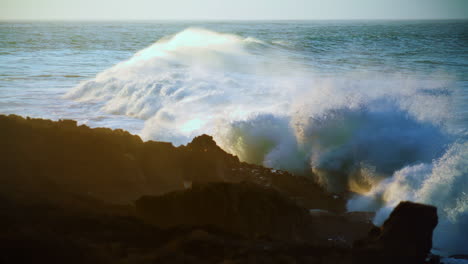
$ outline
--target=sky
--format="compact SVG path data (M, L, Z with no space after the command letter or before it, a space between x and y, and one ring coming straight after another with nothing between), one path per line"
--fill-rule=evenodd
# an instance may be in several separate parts
M290 20L309 19L314 20L319 19L468 19L468 0L0 0L0 20L7 20L258 20L266 20L283 19Z

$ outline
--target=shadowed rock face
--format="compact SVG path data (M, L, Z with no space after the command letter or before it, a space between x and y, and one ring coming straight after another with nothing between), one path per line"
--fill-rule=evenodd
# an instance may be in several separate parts
M233 233L237 233L250 238L261 237L271 237L278 240L293 241L305 241L313 237L310 222L310 217L307 210L298 206L291 200L283 196L279 192L250 183L238 183L240 184L224 183L215 183L200 185L194 185L191 189L173 192L162 196L143 196L135 202L138 213L150 222L164 228L182 225L189 226L195 226L210 225Z
M172 191L184 189L184 182L236 182L247 181L273 188L294 199L298 203L309 208L319 208L335 211L344 211L344 199L335 199L321 188L311 179L292 175L286 172L273 170L260 166L239 162L238 158L225 152L219 148L210 136L204 135L197 137L186 146L176 147L169 143L149 141L144 143L139 137L119 129L97 128L92 129L84 125L78 126L73 120L53 121L0 115L0 168L3 175L0 179L0 186L8 186L8 191L12 188L54 191L58 190L81 194L86 194L105 201L116 203L130 203L144 195L158 195Z
M430 252L432 245L432 237L433 231L438 222L437 209L432 206L408 202L401 202L394 210L384 224L380 229L373 229L366 240L362 240L355 243L355 258L358 263L423 263Z
M191 189L173 192L159 196L143 196L135 202L138 214L145 220L162 228L169 228L177 226L214 226L225 231L238 234L253 239L260 237L267 237L277 240L333 245L337 247L350 247L355 240L363 238L369 229L373 227L369 217L365 218L355 213L337 214L324 211L318 214L299 206L292 200L273 189L263 187L253 183L244 182L240 183L218 183L194 184Z
M413 254L421 258L426 257L432 247L432 237L434 228L438 225L437 207L409 202L401 202L394 210L384 224L382 230L380 238L384 244L384 246L390 248L399 252L403 252L408 255L412 255Z
M240 165L239 159L235 156L229 154L225 152L218 146L211 136L205 135L200 135L202 136L195 137L192 142L179 148L182 151L186 153L185 158L182 160L184 171L183 177L185 181L196 182L200 183L207 182L217 182L226 181L229 177L230 172L229 168L233 168Z

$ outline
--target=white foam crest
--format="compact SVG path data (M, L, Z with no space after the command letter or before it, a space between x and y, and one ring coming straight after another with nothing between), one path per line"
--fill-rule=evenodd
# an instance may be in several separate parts
M450 96L439 93L446 88L446 82L424 81L397 75L388 76L350 75L334 78L319 77L313 70L282 55L281 50L271 49L260 40L198 29L190 28L175 35L163 39L136 54L131 58L97 75L95 79L82 83L68 93L67 98L84 101L103 102L103 111L114 114L121 114L147 120L142 134L144 138L170 141L176 144L184 144L200 133L211 133L224 148L238 155L245 160L285 169L327 171L339 170L349 174L355 174L357 168L375 166L378 173L388 173L403 166L405 162L425 161L436 157L446 140L440 127L450 116ZM346 186L348 179L341 174L336 175L343 184L331 183L328 179L330 175L326 173L323 183L342 191ZM402 152L408 152L406 161L392 161L395 155ZM383 142L389 142L386 153L380 150ZM256 142L272 141L268 148ZM284 160L285 152L291 159Z

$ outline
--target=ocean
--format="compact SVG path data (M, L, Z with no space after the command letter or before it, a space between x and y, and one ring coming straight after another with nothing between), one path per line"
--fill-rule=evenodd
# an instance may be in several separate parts
M339 193L350 191L355 194L348 201L348 210L376 211L375 224L381 224L400 200L409 200L438 206L439 224L434 233L434 251L444 255L468 253L468 20L430 21L206 21L96 22L0 22L0 113L52 119L72 119L92 127L121 128L139 135L145 140L169 141L175 145L186 144L194 137L204 133L212 135L221 147L245 161L306 175L314 172L321 184L331 191Z

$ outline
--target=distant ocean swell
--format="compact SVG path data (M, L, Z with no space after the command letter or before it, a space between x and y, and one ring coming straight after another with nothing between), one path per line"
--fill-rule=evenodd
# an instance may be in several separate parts
M454 91L450 89L451 81L421 80L401 74L378 75L369 73L351 73L336 77L326 77L317 73L305 63L291 58L290 51L283 49L283 44L267 43L257 39L193 28L189 28L175 35L164 38L126 60L98 74L94 79L83 82L66 94L65 98L85 102L96 102L102 105L102 110L110 114L125 115L145 120L142 138L170 141L176 144L185 144L195 136L204 133L211 134L224 149L239 156L243 160L300 173L314 171L319 177L320 182L330 190L336 192L350 190L357 193L355 198L349 201L349 210L374 210L378 212L375 222L380 224L399 200L411 200L436 205L439 209L440 223L436 229L434 247L446 253L467 253L468 223L468 144L464 135L454 132L449 125L453 112Z

